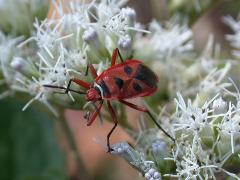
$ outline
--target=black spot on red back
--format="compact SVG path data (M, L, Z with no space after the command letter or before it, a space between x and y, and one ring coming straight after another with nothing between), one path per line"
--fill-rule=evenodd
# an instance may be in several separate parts
M127 65L124 65L124 71L127 75L131 75L132 71L133 71L131 67Z
M95 87L93 88L100 94L101 94L101 90L100 92L99 88Z
M124 81L120 78L114 77L115 82L119 89L121 89L123 87L124 83Z
M143 82L148 86L152 88L156 87L157 86L156 82L157 84L157 78L156 76L149 68L142 64L139 64L137 68L136 74L134 78Z
M111 94L107 86L103 80L102 80L99 85L102 89L104 97L108 97L112 95Z
M136 92L141 93L142 91L142 87L137 83L133 83L133 88Z

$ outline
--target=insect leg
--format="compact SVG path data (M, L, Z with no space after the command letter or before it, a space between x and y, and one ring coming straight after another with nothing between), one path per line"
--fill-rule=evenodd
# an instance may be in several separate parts
M99 113L102 106L103 105L103 101L100 101L99 106L98 104L97 108L92 114L87 123L87 126L90 126L94 121Z
M124 63L123 59L118 48L114 49L112 56L111 66L115 65L117 57L117 55L119 55L121 62Z
M102 116L100 111L98 115L98 116L101 123L103 123L103 121ZM95 103L93 101L92 103L95 109L97 109L97 107Z
M64 89L66 91L62 93L61 92L57 92L57 93L64 94L68 94L69 90L70 91L80 94L86 94L86 92L78 91L76 91L70 88L72 82L74 82L83 87L87 89L91 88L90 87L90 84L86 82L79 79L73 78L74 79L70 79L68 83L67 88L61 86L47 85L48 84L44 85L43 86L43 87L56 88L60 89Z
M111 152L112 150L110 146L110 137L113 132L117 126L118 123L116 114L109 100L108 99L107 103L109 111L112 117L112 119L114 123L114 125L110 131L107 136L107 140L108 152Z
M58 93L63 94L67 94L68 92L69 91L74 92L80 94L86 94L86 92L78 91L68 88L68 90L66 93L67 88L61 86L47 85L43 85L44 87L55 88L62 89L66 91L64 92L55 92Z
M88 71L90 67L90 69L91 73L94 79L98 77L97 72L93 65L92 64L88 64L87 67L85 74L86 77L88 75Z
M65 93L69 93L67 92L70 91L70 87L72 82L74 82L79 85L87 89L91 88L90 87L90 84L86 82L79 79L73 78L71 79L70 79L66 89Z
M120 102L134 109L144 112L146 112L150 117L158 128L164 132L164 134L168 136L174 143L175 141L175 140L171 135L166 132L156 120L154 117L147 108L133 104L129 102L123 100L119 100Z

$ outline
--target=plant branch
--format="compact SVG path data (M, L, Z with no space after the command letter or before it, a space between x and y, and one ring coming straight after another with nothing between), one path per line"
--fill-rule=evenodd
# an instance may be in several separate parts
M74 159L76 163L77 167L78 175L77 173L78 179L88 180L91 180L91 178L89 174L86 169L86 168L81 159L79 153L75 139L71 129L68 124L66 118L65 118L63 113L61 113L60 116L59 121L68 143L71 150L74 156ZM63 112L62 110L61 112Z

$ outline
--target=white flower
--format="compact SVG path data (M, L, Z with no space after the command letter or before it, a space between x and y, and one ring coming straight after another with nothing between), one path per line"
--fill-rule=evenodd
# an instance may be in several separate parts
M14 56L18 56L21 54L19 50L16 47L16 46L19 42L23 40L23 38L22 37L14 38L5 36L0 30L0 74L3 78L4 79L0 79L0 85L6 85L10 88L15 81L15 77L16 73L14 69L12 69L11 64L14 57ZM6 91L2 92L0 92L0 99L5 97L11 94L12 92L11 90L7 89Z
M176 170L177 174L165 174L164 176L174 177L188 179L206 179L209 177L214 176L213 171L219 166L217 166L213 164L209 164L209 154L205 152L201 146L201 142L199 138L195 137L190 144L187 140L187 142L176 142L176 147L174 152L173 150L173 157L175 158L169 158L169 160L173 159L176 163L177 168Z
M231 149L232 153L234 153L234 149L236 140L240 137L240 115L236 113L239 112L240 109L236 109L236 108L233 104L229 103L228 110L224 115L223 119L220 124L217 125L217 128L218 126L220 132L220 136L224 139L225 136L230 137L231 141Z
M118 45L121 50L125 50L126 51L131 50L132 46L132 41L131 37L127 36L125 37L121 37L118 42Z
M220 48L219 44L216 44L215 46L214 38L213 34L210 34L208 38L208 40L204 49L199 59L201 65L202 66L198 68L201 68L204 72L209 73L215 68L217 67L215 66L219 64L218 60L220 56Z
M231 69L232 66L231 63L226 63L226 64L222 69L216 70L218 69L213 69L203 80L200 85L199 90L201 92L205 92L211 94L209 95L213 95L216 94L220 92L225 88L230 87L231 85L230 83L226 83L225 84L224 79L226 79L226 76Z
M177 57L176 61L169 61L165 63L162 63L162 66L167 66L165 74L167 74L170 81L169 83L171 88L170 89L173 96L175 96L175 95L177 91L181 91L183 96L195 96L195 94L199 92L199 85L200 83L200 87L204 81L204 78L208 77L208 75L212 73L218 69L218 65L220 65L220 62L218 61L219 55L219 47L218 45L214 45L214 39L212 35L210 35L207 42L205 49L203 51L200 56L196 56L189 59L191 60L187 62L185 60L181 61L181 56ZM172 73L173 70L176 73ZM190 59L195 59L197 60L192 60ZM214 87L214 84L210 84L213 85ZM188 64L191 63L190 65Z
M10 65L13 58L15 56L21 53L19 51L16 47L17 44L22 40L23 40L23 37L14 38L10 37L6 37L0 30L0 68L1 72L3 75L6 81L9 83L14 79L13 74L14 76L14 71L12 70Z
M240 21L235 20L230 16L226 16L225 18L224 16L224 21L227 25L231 26L230 27L234 32L235 33L230 35L226 35L226 38L236 50L233 50L233 55L238 58L240 58Z
M186 25L181 25L169 22L166 27L165 27L157 22L156 21L152 21L149 28L152 33L149 36L150 45L153 49L154 55L158 57L155 57L155 58L166 62L172 59L181 60L187 57L191 54L193 49L192 32Z
M199 134L203 129L204 128L209 128L209 122L208 118L210 117L207 115L213 111L210 108L211 103L215 100L218 95L213 98L209 101L205 102L203 106L199 107L193 106L191 100L188 100L188 103L186 104L183 98L179 92L177 95L178 98L175 101L177 106L176 107L176 114L173 126L175 127L174 130L177 131L181 130L185 135L191 135L195 136Z
M111 17L109 17L109 19L105 21L103 25L106 30L118 36L119 37L125 36L130 32L133 30L134 31L141 31L141 29L138 29L134 27L135 19L135 13L133 9L129 8L122 8L120 12L115 15Z
M226 109L227 105L226 101L223 100L222 97L219 97L219 98L213 101L213 105L214 113L217 114L218 114L226 112Z
M94 7L94 2L90 3L78 1L79 2L73 1L69 2L65 1L58 1L60 2L53 1L53 2L55 9L50 20L50 22L54 22L55 24L59 24L61 29L67 32L67 33L72 32L76 32L80 33L80 30L86 28L90 25L91 25L90 19L93 15L94 14L90 14L90 8Z

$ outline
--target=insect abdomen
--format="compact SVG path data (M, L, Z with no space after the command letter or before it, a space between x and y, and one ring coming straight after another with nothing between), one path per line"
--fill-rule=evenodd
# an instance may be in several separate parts
M97 79L97 84L99 84L102 89L103 93L103 98L106 99L112 99L110 100L119 99L129 99L131 98L147 96L155 92L157 88L157 81L158 81L157 77L148 67L143 65L140 61L130 60L125 63L120 65L114 66L105 71L101 74L99 79Z
M157 87L157 81L158 81L157 77L149 68L142 64L138 64L140 65L138 67L134 78L141 81L151 88L153 88Z

